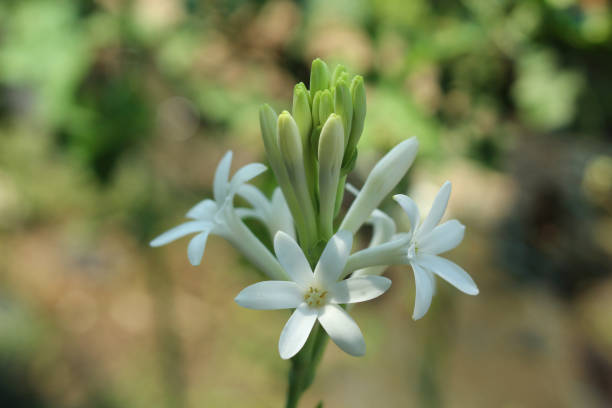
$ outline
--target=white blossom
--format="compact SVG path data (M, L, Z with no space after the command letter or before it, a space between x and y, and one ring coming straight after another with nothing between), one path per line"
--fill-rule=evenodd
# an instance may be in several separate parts
M232 152L228 151L218 165L214 177L213 190L214 200L206 199L198 203L187 212L186 217L192 219L165 232L151 241L150 246L158 247L190 234L197 233L190 241L187 249L189 262L193 265L199 265L203 256L209 234L219 235L227 240L240 250L252 263L272 278L284 279L286 276L280 265L273 256L242 221L234 208L233 203L234 196L245 183L265 171L266 167L260 163L249 164L238 169L230 181L229 176L232 157Z
M344 272L344 276L354 270L377 265L410 264L415 275L416 297L413 319L421 319L429 308L435 289L435 283L434 274L447 281L461 291L470 295L477 295L479 291L475 283L468 273L456 264L438 255L454 248L463 240L465 228L459 221L453 219L438 225L446 209L452 185L447 181L441 188L435 199L431 209L426 218L421 222L419 210L414 201L405 195L397 195L393 198L399 203L407 214L411 224L410 232L396 235L392 240L386 243L357 252L350 257Z
M338 281L349 255L352 244L352 234L347 231L339 231L328 242L313 272L302 250L292 238L283 232L278 232L274 241L274 248L279 261L290 278L290 281L263 281L250 286L241 291L235 299L238 304L246 308L268 310L296 308L282 331L279 342L279 354L284 359L292 358L303 347L317 319L330 337L343 351L356 357L365 354L365 344L361 331L353 319L339 304L347 304L366 301L378 297L389 288L391 281L381 276L355 277Z

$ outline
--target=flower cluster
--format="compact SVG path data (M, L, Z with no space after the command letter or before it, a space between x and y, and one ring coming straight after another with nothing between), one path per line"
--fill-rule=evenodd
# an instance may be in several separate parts
M214 200L207 199L194 206L186 215L190 220L162 234L151 242L151 246L161 246L186 235L195 234L188 246L188 259L194 265L200 264L208 237L211 233L225 238L270 279L253 284L239 293L235 300L241 306L253 309L295 309L282 331L279 342L279 352L283 359L292 358L304 347L317 321L333 341L349 355L365 354L365 343L359 327L346 311L346 305L373 299L383 294L391 285L391 280L381 276L389 265L410 265L415 278L416 296L413 319L421 319L429 309L435 289L435 275L439 276L464 293L476 296L478 289L472 278L461 267L439 255L456 247L463 240L465 228L457 219L441 223L450 195L451 185L448 181L442 186L427 216L422 219L416 203L406 195L398 194L393 197L409 217L410 230L399 233L393 218L377 208L405 175L415 158L418 148L417 139L413 137L400 143L392 149L374 166L360 191L347 184L345 179L357 160L357 145L363 130L366 112L366 98L363 77L350 75L341 64L332 73L321 59L313 61L309 89L302 83L295 86L291 113L284 111L279 115L268 105L261 106L260 125L268 161L279 186L269 199L249 181L267 169L263 164L255 163L242 167L230 178L231 152L227 153L218 165L214 180ZM254 218L266 227L275 244L273 254L244 223L244 218ZM366 223L373 227L373 235L368 248L352 252L353 236ZM356 196L342 218L341 206L346 190ZM241 196L250 207L235 207L235 195Z

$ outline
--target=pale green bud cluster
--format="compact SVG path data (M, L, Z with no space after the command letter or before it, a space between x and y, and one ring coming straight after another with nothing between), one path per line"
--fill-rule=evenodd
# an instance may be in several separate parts
M295 220L299 238L305 249L316 251L322 236L323 242L333 235L335 218L339 210L347 174L353 169L357 154L357 144L362 133L366 114L366 98L363 78L357 75L352 77L343 65L337 65L332 74L324 61L317 59L312 62L310 90L301 82L294 87L292 113L284 111L278 116L270 106L264 104L260 111L260 125L268 158Z

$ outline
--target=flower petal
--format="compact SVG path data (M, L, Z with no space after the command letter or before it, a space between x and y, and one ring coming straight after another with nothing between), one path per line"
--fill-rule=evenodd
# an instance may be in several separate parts
M275 235L274 244L275 252L279 262L283 268L292 280L302 287L305 288L311 285L314 277L309 264L302 250L294 240L287 234L281 231L280 231Z
M324 286L322 287L328 287L337 282L345 266L352 247L353 236L348 230L340 230L329 240L315 268L314 275L316 280Z
M231 165L232 157L232 151L228 151L221 160L218 165L215 172L214 179L213 190L215 201L220 204L225 198L227 194L229 175Z
M451 284L464 293L472 295L477 295L479 291L475 283L469 274L459 266L449 260L433 255L421 254L416 257L416 263L428 270L436 274Z
M415 263L410 263L413 269L415 280L415 288L416 292L415 299L415 304L412 319L417 320L423 317L429 309L435 289L435 282L431 273Z
M419 238L432 231L435 226L439 223L443 216L448 203L451 191L451 183L447 180L440 189L435 198L429 213L418 230Z
M188 258L190 262L193 266L198 266L200 263L204 253L205 248L208 235L210 231L207 230L195 236L190 242L187 250L188 254Z
M414 201L409 197L405 195L401 194L393 195L393 199L399 204L409 217L410 224L410 233L414 233L414 232L418 227L420 220L420 215L418 207Z
M303 301L302 291L295 282L285 281L263 281L249 286L241 291L235 298L236 303L245 308L260 310L272 310L292 308L298 307Z
M346 311L337 305L331 304L327 304L322 309L318 318L321 324L335 344L341 349L347 353L354 356L361 356L365 354L366 348L365 342L362 334L358 326Z
M215 213L217 209L217 205L214 201L209 199L205 199L194 206L187 212L186 217L194 219L205 220L212 220Z
M465 226L456 220L450 220L436 227L428 234L424 236L419 240L418 245L419 251L436 255L451 250L460 244L464 237L465 230Z
M279 352L282 359L289 359L299 352L307 340L317 318L317 311L308 307L305 303L302 303L293 313L282 330L279 341Z
M262 173L266 171L267 167L260 163L251 163L240 168L233 176L229 186L228 194L235 194L238 190L240 186Z
M263 212L267 212L270 205L266 197L259 189L254 186L250 184L243 184L237 189L237 194L239 195L249 202L254 209Z
M292 215L285 198L279 186L274 191L271 202L272 204L272 212L275 222L275 227L279 230L285 232L293 238L295 238L295 230Z
M190 221L179 225L163 233L154 239L150 242L150 246L155 247L161 246L171 242L184 236L196 232L201 232L212 228L212 224L210 222L198 221Z
M366 276L364 277L352 277L348 279L337 282L331 286L329 290L331 295L330 302L341 304L354 303L361 302L376 298L388 290L392 281L384 277L376 276Z

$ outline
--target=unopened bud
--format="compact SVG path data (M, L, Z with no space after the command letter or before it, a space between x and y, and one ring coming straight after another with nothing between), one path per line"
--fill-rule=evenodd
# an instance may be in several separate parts
M355 149L363 131L366 114L366 97L365 88L362 76L356 75L351 84L350 91L352 97L353 107L353 116L352 123L349 135L349 141L346 149L347 151L347 156L352 155Z
M320 92L320 97L319 110L318 115L319 125L322 126L326 122L328 117L334 112L334 107L332 95L329 89Z
M320 226L322 231L329 237L333 234L333 220L335 211L336 196L340 175L340 170L344 153L344 131L341 117L336 114L331 114L322 128L318 146L319 178L320 220Z
M299 130L303 146L305 146L308 142L312 126L312 118L307 89L303 83L300 83L295 86L294 90L292 112L293 118L294 118Z
M311 67L310 88L311 96L317 92L328 88L330 81L330 75L328 67L326 63L320 59L316 58L313 62Z
M283 111L278 118L278 147L283 160L288 168L296 166L299 162L300 166L303 159L303 152L301 139L299 130L295 120L287 111Z
M344 147L346 147L348 143L353 115L352 97L349 89L347 85L343 80L337 83L335 90L335 96L334 105L335 111L342 119L344 130Z
M335 68L331 78L331 88L335 87L338 82L343 76L345 73L348 77L348 74L345 66L338 64Z

